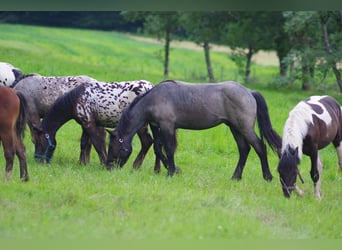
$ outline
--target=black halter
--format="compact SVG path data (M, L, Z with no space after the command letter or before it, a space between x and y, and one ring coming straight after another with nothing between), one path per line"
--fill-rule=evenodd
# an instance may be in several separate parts
M51 158L47 156L47 154L50 149L53 149L57 146L53 144L52 143L48 133L45 134L46 141L47 139L48 144L45 151L43 155L35 153L35 158L43 159L47 159L46 160L49 165L51 162Z

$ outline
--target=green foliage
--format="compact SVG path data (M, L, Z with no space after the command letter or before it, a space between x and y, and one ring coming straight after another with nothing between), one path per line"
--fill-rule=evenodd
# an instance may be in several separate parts
M336 151L330 146L320 153L324 164L322 187L323 198L320 202L314 199L308 158L304 157L300 167L305 184L301 186L305 193L304 197L293 196L289 201L283 197L276 170L277 156L269 150L269 161L274 180L269 183L262 179L260 163L253 149L248 158L242 180L238 182L230 180L238 159L236 144L228 128L221 126L202 131L178 130L178 148L176 154L176 164L183 169L182 174L167 179L165 168L159 176L153 173L154 156L151 149L139 171L132 170L132 163L140 147L139 141L134 137L132 155L123 169L109 172L100 165L96 153L92 151L90 164L84 167L77 164L81 131L77 122L71 121L62 127L57 134L58 145L51 165L39 165L33 159L34 148L28 131L25 138L30 178L29 183L20 183L18 162L16 158L12 181L0 180L0 238L7 239L213 239L270 239L307 238L334 239L341 238L342 222L340 218L342 212L341 201L342 193L341 186L342 176L337 167ZM0 25L0 34L7 34L0 41L1 60L10 62L27 73L36 72L47 75L88 74L98 79L110 81L143 78L157 83L162 77L162 67L154 55L159 45L136 41L128 36L113 32L102 32L68 29L53 29L15 25ZM315 92L297 92L293 90L271 90L262 85L253 84L248 86L260 91L266 99L274 129L280 133L289 112L296 103ZM191 74L184 78L184 70L206 72L202 52L184 49L172 49L171 78L193 81ZM258 81L267 82L275 71L274 67L256 66ZM212 58L216 68L223 65L229 68L234 65L225 54L214 52ZM3 151L0 147L0 165L4 166ZM223 77L230 80L234 73L229 73ZM341 103L342 97L335 95Z

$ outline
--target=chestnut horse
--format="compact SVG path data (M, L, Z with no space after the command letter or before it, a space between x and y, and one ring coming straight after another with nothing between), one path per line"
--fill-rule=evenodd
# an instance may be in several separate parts
M22 94L12 89L4 86L0 86L0 137L4 150L4 156L6 160L5 176L7 180L12 177L12 173L14 158L15 153L19 159L20 169L20 178L24 181L28 181L29 177L27 169L26 156L26 150L22 140L26 126L26 119L25 112L26 102Z

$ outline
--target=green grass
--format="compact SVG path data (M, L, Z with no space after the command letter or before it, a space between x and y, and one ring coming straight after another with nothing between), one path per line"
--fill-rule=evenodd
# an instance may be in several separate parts
M269 183L262 179L260 163L253 149L246 163L242 181L237 182L230 179L238 159L237 148L229 129L223 126L203 131L178 130L179 145L175 156L177 166L182 167L182 174L167 179L165 168L159 176L153 173L154 156L152 150L148 153L141 169L137 171L132 170L132 163L140 146L136 137L133 144L134 152L123 169L108 172L100 165L96 153L92 151L91 162L88 166L78 166L80 128L73 120L61 128L57 135L58 145L51 165L39 165L33 159L33 145L28 131L25 138L30 178L28 183L20 183L17 159L11 181L0 180L0 239L59 239L63 238L80 239L238 239L285 239L314 238L333 239L342 238L342 191L341 187L342 175L338 169L335 149L330 146L320 152L324 165L322 187L323 198L320 202L313 197L313 188L309 173L309 160L305 156L300 166L305 183L300 185L305 192L305 197L292 196L290 200L283 197L276 170L277 156L269 150L269 164L275 179ZM0 41L1 60L9 62L20 68L26 73L37 72L43 75L64 75L87 74L98 79L109 81L143 78L158 83L162 78L162 64L156 55L162 46L136 41L121 33L11 25L0 25L0 33L4 34ZM274 127L280 134L289 112L298 101L314 93L285 89L277 90L254 84L249 87L260 91L266 98ZM203 53L184 49L173 49L171 53L170 77L190 81L202 80L205 75ZM213 53L214 69L235 68L228 56L222 53ZM254 65L256 77L270 79L277 68ZM0 165L4 167L3 151L0 147ZM228 79L235 77L234 72L224 76ZM341 96L335 93L331 93L341 101ZM268 74L258 76L259 70Z

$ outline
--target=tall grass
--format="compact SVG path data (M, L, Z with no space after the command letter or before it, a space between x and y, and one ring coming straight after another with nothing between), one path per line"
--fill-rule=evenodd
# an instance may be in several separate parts
M290 200L283 197L276 170L277 156L268 149L269 165L275 180L267 182L262 179L260 163L254 151L249 154L242 181L231 181L231 177L238 159L237 147L229 130L225 125L202 131L178 130L178 147L175 158L177 166L182 168L182 174L167 179L165 169L159 176L153 173L154 156L151 149L139 171L132 170L132 163L140 147L138 140L133 141L134 152L123 169L109 172L100 165L96 152L92 152L90 165L78 166L80 126L72 120L59 130L57 136L58 145L51 165L39 165L33 159L34 148L28 131L25 138L30 178L29 183L20 183L17 159L11 181L0 180L0 238L11 239L23 239L27 238L42 239L78 238L85 239L93 238L156 239L282 239L314 238L342 238L341 202L342 192L341 188L342 176L337 167L337 158L333 146L322 150L321 155L324 165L322 187L323 199L319 201L313 198L313 186L309 176L310 162L305 156L300 166L305 183L301 186L305 193L304 197L293 196ZM22 69L26 73L37 72L43 75L67 75L86 74L101 80L110 81L143 78L158 83L162 78L162 64L156 53L162 46L133 40L123 33L49 28L14 25L0 25L0 33L4 34L0 41L1 61L7 61ZM314 93L270 89L257 85L248 86L258 90L266 97L273 126L281 135L283 126L289 112L297 102ZM190 81L205 74L202 52L174 48L171 54L170 77ZM213 53L214 68L235 66L224 53ZM201 68L200 73L184 76L184 71L190 72ZM6 160L0 155L0 165L4 166ZM235 74L226 74L226 78L233 78ZM270 67L265 68L271 71L277 69ZM341 96L335 95L341 101Z

